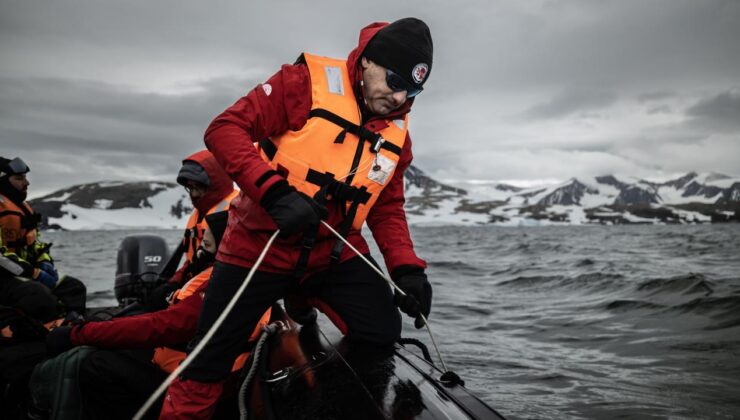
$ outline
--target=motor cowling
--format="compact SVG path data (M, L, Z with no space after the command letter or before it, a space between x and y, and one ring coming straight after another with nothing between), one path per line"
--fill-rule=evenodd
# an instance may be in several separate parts
M117 265L114 290L116 298L120 304L124 306L137 302L142 302L161 281L159 276L169 260L169 248L164 238L156 235L144 234L130 235L123 239L117 251Z

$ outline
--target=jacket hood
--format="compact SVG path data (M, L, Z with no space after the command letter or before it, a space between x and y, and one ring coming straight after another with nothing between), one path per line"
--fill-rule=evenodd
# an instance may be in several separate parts
M225 198L234 190L232 181L218 163L213 155L207 150L202 150L189 156L183 160L183 163L187 161L192 161L203 167L208 175L210 184L205 194L195 202L193 204L203 216L214 206Z
M361 62L361 58L367 45L382 27L389 26L389 22L375 22L368 25L361 30L359 36L358 46L350 52L347 59L347 66L349 77L353 82L354 95L358 98L358 102L364 106L363 94L360 83L362 79ZM381 116L385 119L394 119L401 117L409 112L415 98L410 98L400 108L387 115Z

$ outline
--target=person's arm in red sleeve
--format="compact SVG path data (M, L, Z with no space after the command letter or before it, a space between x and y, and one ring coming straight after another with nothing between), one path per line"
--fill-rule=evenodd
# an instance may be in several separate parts
M404 208L405 199L404 192L404 173L411 163L412 158L410 137L406 137L397 168L387 186L383 190L368 215L366 221L383 256L389 273L401 266L416 266L422 269L426 268L426 262L418 257L415 253L409 231Z
M110 321L90 322L73 328L70 334L71 344L75 346L84 345L92 345L100 348L119 349L147 348L176 345L188 342L195 334L197 326L197 320L202 306L203 298L200 292L204 290L205 284L196 292L165 310L130 317L116 318Z
M311 105L311 96L309 75L305 65L285 65L265 83L259 85L214 119L207 129L205 135L205 143L221 166L245 194L258 204L269 189L284 179L263 161L253 144L270 136L283 133L289 130L298 130L306 123Z
M188 279L185 278L185 273L189 265L189 261L186 260L183 264L166 282L177 287L181 287Z

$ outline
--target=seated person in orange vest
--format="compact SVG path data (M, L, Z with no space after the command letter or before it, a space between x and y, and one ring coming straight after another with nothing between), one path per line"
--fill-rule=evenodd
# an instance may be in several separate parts
M59 278L51 257L48 252L50 245L39 241L37 229L39 217L26 201L27 191L30 184L26 176L30 169L20 158L8 159L0 156L0 305L17 308L27 315L44 322L48 322L58 317L60 313L57 300L50 292L55 286Z
M189 277L201 271L189 270L188 266L192 263L203 236L206 226L204 218L207 214L228 210L230 203L238 194L238 190L234 190L233 183L224 170L219 166L214 157L208 150L197 152L183 160L182 165L177 177L177 182L187 190L194 208L187 224L185 233L181 242L162 273L164 283L153 291L146 300L144 305L149 312L167 307L167 296L173 291L181 287L184 282L188 281ZM184 253L186 259L182 267L174 272Z
M51 289L55 286L58 280L58 275L49 252L50 245L40 241L37 229L40 218L25 200L30 183L27 178L27 173L31 170L24 161L17 157L12 160L0 156L0 245L3 255L10 258L23 260L33 267L31 277Z
M198 316L203 302L205 288L213 269L209 266L172 294L169 307L162 311L98 322L90 322L71 327L58 327L47 335L47 349L50 355L58 354L74 346L88 345L100 348L80 362L79 383L85 414L94 419L130 419L159 385L185 358L184 347L195 334ZM227 212L223 211L206 216L207 229L197 252L203 260L213 260L227 223ZM263 326L267 324L271 311L267 310L249 340L256 341ZM233 365L233 371L240 369L246 361L249 353L243 353ZM156 415L159 409L152 409L149 414Z

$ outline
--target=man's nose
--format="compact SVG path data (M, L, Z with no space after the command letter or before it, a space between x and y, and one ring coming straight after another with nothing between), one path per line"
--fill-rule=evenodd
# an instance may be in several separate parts
M392 95L393 100L397 105L401 105L402 104L406 101L407 97L407 92L405 91L401 91L399 92L394 92Z

